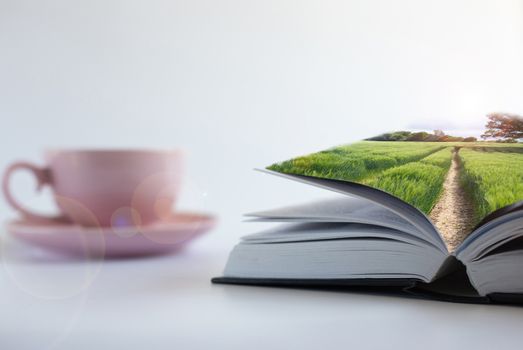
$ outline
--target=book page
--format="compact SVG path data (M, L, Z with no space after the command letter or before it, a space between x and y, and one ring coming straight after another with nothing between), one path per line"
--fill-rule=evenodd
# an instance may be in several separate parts
M350 223L314 222L315 223L292 223L280 225L242 237L242 242L253 243L271 243L319 241L338 239L375 239L380 238L403 242L416 245L419 247L430 247L426 241L414 235L401 231L378 226L366 225ZM437 249L433 245L431 249Z
M352 144L344 145L270 165L267 169L278 173L341 181L380 190L408 204L427 216L443 237L449 250L453 252L478 224L489 220L491 214L523 200L523 142L523 117L495 114L487 117L483 140L476 134L467 137L447 135L444 131L402 131L387 133ZM516 208L523 209L522 204Z
M430 242L439 247L442 251L447 252L445 243L431 222L423 213L407 203L385 192L365 186L345 181L318 178L307 176L278 173L268 170L260 170L260 171L308 184L335 192L359 198L362 198L386 209L402 218L418 229L428 242Z
M357 279L365 278L380 279L413 278L428 282L432 281L441 266L448 256L438 248L428 244L426 241L400 231L367 225L336 223L305 223L283 225L268 230L244 237L240 243L235 246L229 257L224 273L224 277L247 278L297 279Z
M290 206L247 214L246 216L255 218L256 221L273 221L296 222L328 222L359 223L379 226L390 228L409 233L413 235L420 235L420 231L413 225L398 215L389 210L364 199L348 197L341 197L322 200L299 205Z
M483 295L494 293L514 293L519 294L523 293L523 248L523 211L515 211L493 220L474 231L463 243L456 252L456 257L467 266L467 272L474 287Z

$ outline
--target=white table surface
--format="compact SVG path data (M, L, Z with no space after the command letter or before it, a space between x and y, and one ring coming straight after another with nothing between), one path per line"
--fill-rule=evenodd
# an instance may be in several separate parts
M355 293L221 285L210 284L211 277L219 275L230 249L219 237L226 237L228 230L246 229L242 225L231 221L220 226L209 235L177 255L135 260L118 260L97 262L65 261L29 248L4 236L2 243L3 260L0 270L0 349L211 349L307 349L336 347L366 349L394 348L455 349L520 349L522 340L523 309L517 307L458 304Z

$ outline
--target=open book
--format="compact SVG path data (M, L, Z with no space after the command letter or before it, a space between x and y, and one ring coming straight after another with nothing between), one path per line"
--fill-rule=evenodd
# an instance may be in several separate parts
M270 166L265 172L342 194L333 199L247 214L252 220L279 224L264 231L246 236L231 252L222 277L212 279L216 283L338 288L342 287L378 289L452 301L472 302L523 303L523 173L523 145L480 142L397 142L364 141L353 145L340 147ZM356 172L351 168L363 163L362 171ZM328 162L328 156L340 156L337 161ZM406 152L408 160L401 162L401 154ZM362 162L355 161L361 149ZM369 157L378 159L373 165Z

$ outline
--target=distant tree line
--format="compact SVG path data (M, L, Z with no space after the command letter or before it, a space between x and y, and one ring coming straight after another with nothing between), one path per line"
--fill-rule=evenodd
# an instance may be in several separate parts
M492 113L486 116L488 120L485 126L486 130L480 137L485 140L493 140L497 142L510 143L514 143L523 140L523 117L514 114L502 113ZM371 138L365 139L371 141L405 141L428 142L477 142L477 137L459 137L447 135L441 130L435 130L433 133L425 132L396 131L396 132L385 133Z
M427 142L476 142L478 138L472 137L461 137L446 135L443 131L439 130L435 130L434 133L423 132L398 131L389 133L385 133L377 136L365 139L371 141L404 141Z

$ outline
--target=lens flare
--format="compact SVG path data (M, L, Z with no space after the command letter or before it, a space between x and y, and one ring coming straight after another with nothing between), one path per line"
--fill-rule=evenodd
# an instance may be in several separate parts
M70 298L83 292L93 283L103 264L105 253L105 240L100 226L91 226L88 232L78 227L71 229L71 224L58 223L52 220L46 223L39 223L47 232L40 232L36 229L17 233L15 238L9 235L2 236L0 240L0 259L2 266L13 283L26 293L42 299L63 299ZM94 224L97 222L92 213L80 203L72 199L61 197L60 201L74 206L77 212ZM45 247L47 251L36 248L30 245ZM49 230L49 227L57 227L57 230ZM59 229L66 226L67 230Z

